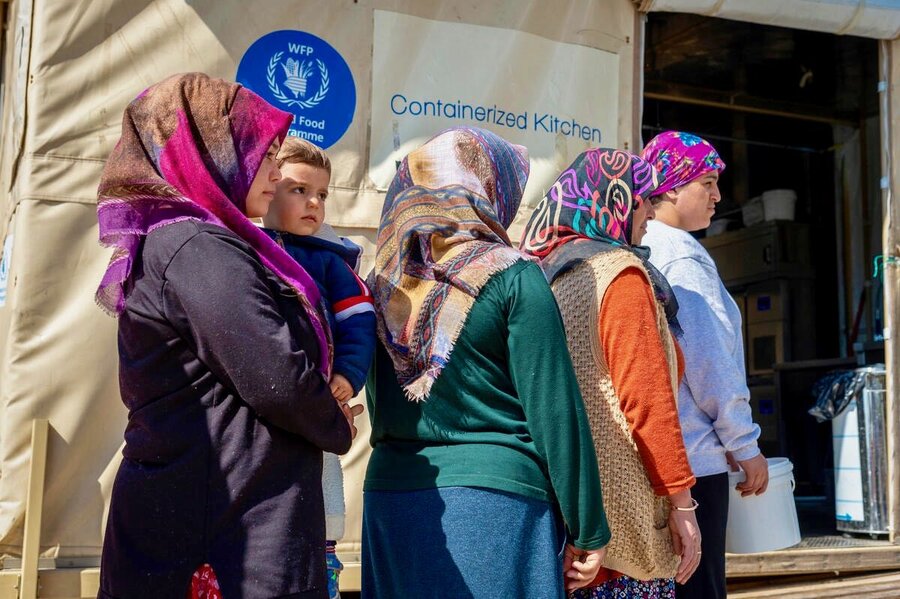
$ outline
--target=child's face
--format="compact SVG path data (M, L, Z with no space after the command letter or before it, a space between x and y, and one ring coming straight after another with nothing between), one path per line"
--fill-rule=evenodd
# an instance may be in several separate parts
M275 196L264 219L264 223L267 227L299 235L312 235L317 232L325 218L325 204L331 175L324 169L301 163L284 163L281 167L282 178L276 187Z

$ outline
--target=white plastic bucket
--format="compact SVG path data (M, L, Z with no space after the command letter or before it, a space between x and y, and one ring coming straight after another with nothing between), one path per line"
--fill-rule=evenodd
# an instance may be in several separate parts
M766 492L758 496L742 497L735 487L746 478L744 471L729 473L729 504L726 534L726 551L732 553L755 553L782 549L798 544L801 539L797 514L793 496L794 481L792 463L786 458L768 458L769 482Z
M742 219L745 227L749 227L764 221L764 209L761 198L762 197L756 196L747 201L742 207Z
M766 221L780 220L793 221L795 217L795 210L797 198L796 191L789 189L775 189L767 191L762 194L762 199L764 211L764 216Z

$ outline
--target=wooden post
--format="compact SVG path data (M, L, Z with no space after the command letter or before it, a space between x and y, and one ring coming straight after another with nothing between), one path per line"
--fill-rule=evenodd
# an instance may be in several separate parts
M644 66L646 35L646 14L635 11L634 17L633 52L634 59L632 71L632 122L631 151L638 154L644 148L642 133L644 97Z
M47 455L49 424L47 419L34 419L32 425L31 461L26 500L21 576L20 599L37 599L38 567L44 487Z
M884 331L886 378L886 420L889 483L888 487L890 539L894 544L898 542L897 528L900 521L900 411L897 401L900 390L900 331L896 328L900 320L900 265L890 259L900 256L900 172L900 44L895 41L881 41L879 48L882 152L882 171L887 180L883 184L883 247Z

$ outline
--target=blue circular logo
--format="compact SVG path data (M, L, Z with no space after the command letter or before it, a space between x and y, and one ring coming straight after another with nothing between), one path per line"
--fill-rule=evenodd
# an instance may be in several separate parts
M314 35L302 31L283 30L270 33L260 38L249 47L240 61L236 78L238 82L256 93L273 105L295 115L289 134L311 141L323 149L331 146L343 136L352 121L356 104L356 89L350 68L340 54L326 41Z

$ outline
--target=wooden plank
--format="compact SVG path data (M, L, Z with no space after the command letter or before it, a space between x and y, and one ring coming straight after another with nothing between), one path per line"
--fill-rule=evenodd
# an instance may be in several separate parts
M632 120L631 151L638 154L643 148L642 134L643 112L644 101L643 97L644 91L644 63L646 32L646 15L635 12L634 19L633 47L634 61L632 71Z
M39 597L43 598L64 599L83 599L86 595L82 592L81 577L81 571L77 569L53 569L51 570L40 570L38 575L39 587ZM92 597L97 597L97 591L95 590Z
M39 575L40 597L50 599L93 599L97 597L99 589L99 568L56 568L52 569L40 570ZM19 599L19 570L0 570L0 599Z
M8 572L0 570L0 599L18 599L18 594L20 577L18 571Z
M900 44L896 41L879 43L880 79L888 84L887 89L880 94L882 133L882 171L889 179L889 185L883 191L883 252L885 256L897 256L900 252L898 245L900 241ZM888 453L888 498L890 503L889 518L890 539L897 543L897 527L900 522L900 457L897 452L900 445L900 411L897 404L897 395L900 386L900 332L897 328L897 309L900 298L900 275L897 264L885 259L883 286L884 291L886 391L886 421Z
M790 575L823 572L850 572L900 569L900 546L886 544L879 547L796 549L754 554L728 554L726 558L726 571L729 578Z
M729 599L820 599L826 596L830 599L843 598L887 598L896 599L900 586L900 573L895 573L850 577L833 580L794 583L783 585L768 585L764 588L731 591L727 594Z
M88 569L81 570L81 578L80 583L81 593L80 598L93 598L97 597L99 590L99 578L100 572L99 568L90 568Z
M780 588L791 585L798 585L804 583L810 583L836 579L840 576L832 572L823 573L819 573L773 577L769 576L763 577L753 577L734 579L734 578L727 580L727 589L728 593L735 593L741 591L758 591L776 587ZM861 576L869 574L853 573L844 576Z
M700 106L705 106L722 110L750 114L759 114L792 119L853 127L859 127L858 121L817 105L777 101L769 97L753 97L743 93L736 99L732 93L710 88L689 86L668 81L651 80L645 84L644 98Z
M359 592L361 589L361 562L350 562L342 561L344 567L340 577L340 592Z
M20 594L20 599L36 599L38 586L38 564L45 476L49 426L48 419L34 419L32 425L31 459L26 500Z
M847 572L863 572L893 569L900 569L900 547L887 544L880 547L841 548L823 549L790 549L773 552L745 555L727 554L727 575L733 587L736 579L751 577L797 575L803 574L820 575L824 573ZM341 592L359 592L361 583L361 570L358 556L345 554L340 557L344 567L340 580Z

